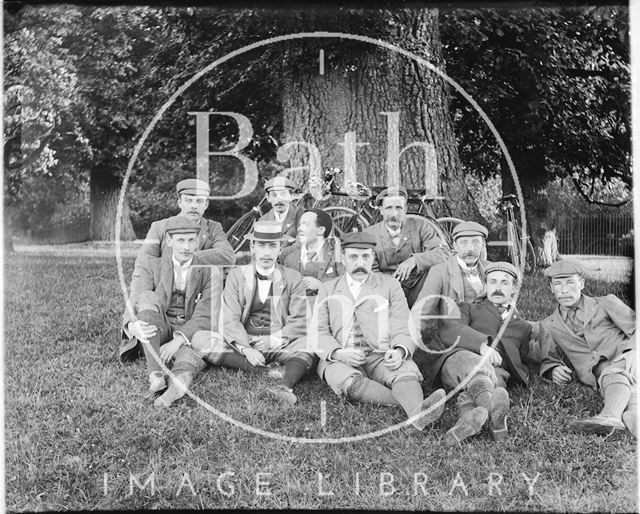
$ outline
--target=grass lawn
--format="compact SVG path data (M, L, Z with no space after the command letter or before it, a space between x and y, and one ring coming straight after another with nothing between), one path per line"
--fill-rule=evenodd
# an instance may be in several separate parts
M561 387L535 379L530 389L513 391L509 441L497 446L486 431L451 450L442 446L443 433L455 422L455 409L450 405L436 425L420 434L401 429L377 438L341 444L298 444L251 433L217 417L191 398L184 398L168 411L157 411L145 396L147 384L143 360L124 366L116 360L123 300L114 259L11 255L5 259L5 358L6 508L11 511L184 508L256 508L462 510L638 511L636 443L626 432L605 438L567 433L568 420L597 412L602 404L593 392L575 384ZM273 433L306 438L341 437L382 429L405 419L400 409L355 405L341 401L313 375L299 386L299 404L286 411L263 394L269 378L247 378L239 372L210 368L199 376L192 388L195 395L236 420ZM543 277L528 277L519 301L522 313L533 320L548 314L553 304ZM630 291L620 284L609 285L588 281L588 294L617 293L629 303ZM326 425L321 424L322 400L326 409ZM132 259L124 267L130 279Z

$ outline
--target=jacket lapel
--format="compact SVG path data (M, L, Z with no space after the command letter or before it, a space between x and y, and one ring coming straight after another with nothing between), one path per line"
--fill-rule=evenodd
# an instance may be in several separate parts
M272 287L274 308L275 312L279 313L278 306L281 300L282 295L286 286L283 273L280 267L276 266L273 279ZM281 319L282 324L284 325L285 319Z
M597 312L598 304L593 298L583 295L583 307L584 311L583 322L583 329L587 325Z
M204 248L204 245L208 238L209 234L208 225L208 221L203 218L202 217L200 221L200 225L197 242L198 246L198 250Z
M451 288L455 294L455 300L458 302L464 300L464 287L462 273L461 269L457 260L457 258L454 254L451 258L448 263L448 269L450 280L450 284Z
M172 256L172 252L168 252L161 260L160 287L164 295L166 305L168 306L170 303L173 290L173 284L174 276Z
M243 325L249 317L256 286L255 271L253 263L243 266L244 285L243 289L244 299L242 318Z

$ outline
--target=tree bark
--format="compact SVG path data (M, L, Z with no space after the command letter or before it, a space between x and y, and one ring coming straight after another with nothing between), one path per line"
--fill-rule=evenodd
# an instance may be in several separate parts
M116 240L116 228L117 208L120 191L119 179L99 169L92 169L90 177L90 240ZM131 222L129 206L126 200L123 208L120 237L121 240L134 240L136 236Z
M297 141L311 143L319 150L322 167L350 168L345 159L345 134L355 132L356 142L369 144L356 147L357 164L354 178L370 186L396 185L398 181L389 159L391 148L389 133L397 119L399 151L415 142L431 144L435 152L436 165L427 158L424 148L414 147L402 152L399 161L399 182L407 188L421 189L428 183L432 194L445 196L447 200L438 213L480 220L478 210L465 184L450 115L448 91L443 79L415 61L395 52L364 42L342 41L338 47L333 41L317 40L305 46L308 61L318 63L320 49L327 48L323 73L312 67L288 76L283 89L283 142ZM413 9L409 10L378 11L386 31L371 35L419 55L442 70L444 66L440 44L437 9ZM295 168L310 163L307 148L300 146L290 148L290 167Z

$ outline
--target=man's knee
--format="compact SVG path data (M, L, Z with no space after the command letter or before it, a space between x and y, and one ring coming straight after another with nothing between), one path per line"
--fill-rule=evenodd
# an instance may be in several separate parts
M220 333L204 330L195 333L192 338L191 342L193 350L198 356L213 364L220 364L223 358L225 352L234 350L225 343Z
M204 361L191 347L182 345L174 355L174 363L172 367L172 372L175 374L179 374L188 371L192 372L196 374L205 368L206 364Z
M315 368L318 362L318 357L314 353L304 352L294 352L288 360L295 360L305 365L308 371L309 371Z

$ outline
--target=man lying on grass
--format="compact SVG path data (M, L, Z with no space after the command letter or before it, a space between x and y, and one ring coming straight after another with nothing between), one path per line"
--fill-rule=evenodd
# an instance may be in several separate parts
M438 419L444 410L445 393L441 388L424 401L421 383L423 377L412 359L412 353L416 346L409 334L409 308L400 283L392 276L372 272L376 239L371 233L346 233L342 240L343 259L346 275L323 283L320 287L309 334L310 346L315 346L319 357L318 374L335 393L356 401L391 406L400 405L409 417L411 426L421 430Z
M297 271L275 264L281 249L281 243L289 239L281 233L281 223L270 221L257 221L254 225L252 234L245 236L251 243L252 262L234 269L229 273L224 290L222 310L224 342L206 350L196 347L205 354L205 359L211 363L254 373L268 371L270 376L282 374L278 384L267 389L268 393L285 404L293 405L298 400L292 389L315 365L318 360L313 351L306 348L306 304L305 289L302 277ZM271 363L283 364L284 371L270 370L265 366Z
M635 312L614 295L593 298L583 294L584 285L583 272L579 262L564 260L553 264L543 272L550 280L551 290L558 304L552 313L540 322L540 338L543 357L540 370L540 375L551 378L556 384L567 384L576 375L578 380L598 391L604 399L604 406L600 414L571 422L572 431L607 435L616 430L627 429L637 438L637 408L636 327Z
M486 263L485 272L486 294L480 296L472 303L459 303L460 316L441 325L439 339L432 341L431 348L441 354L433 370L435 375L448 390L453 390L467 378L471 377L458 396L458 422L445 434L445 445L454 446L464 439L480 432L488 418L493 438L497 441L504 441L508 436L506 419L511 400L506 389L508 383L527 386L529 379L528 369L523 363L527 356L532 326L518 315L513 298L519 278L519 271L510 263L506 262ZM504 327L503 333L498 337L499 332ZM434 344L438 341L445 346Z
M146 358L149 377L149 390L153 395L167 388L161 362L167 365L175 358L168 389L153 403L158 407L167 407L174 401L183 396L195 375L205 367L205 363L191 347L191 343L204 348L220 337L217 328L220 305L221 278L219 274L211 274L209 266L198 267L194 258L200 226L195 219L182 216L173 216L166 221L167 245L169 250L162 257L140 256L136 262L131 285L130 304L125 312L122 345L120 349L121 361L133 360L139 355L141 347Z

